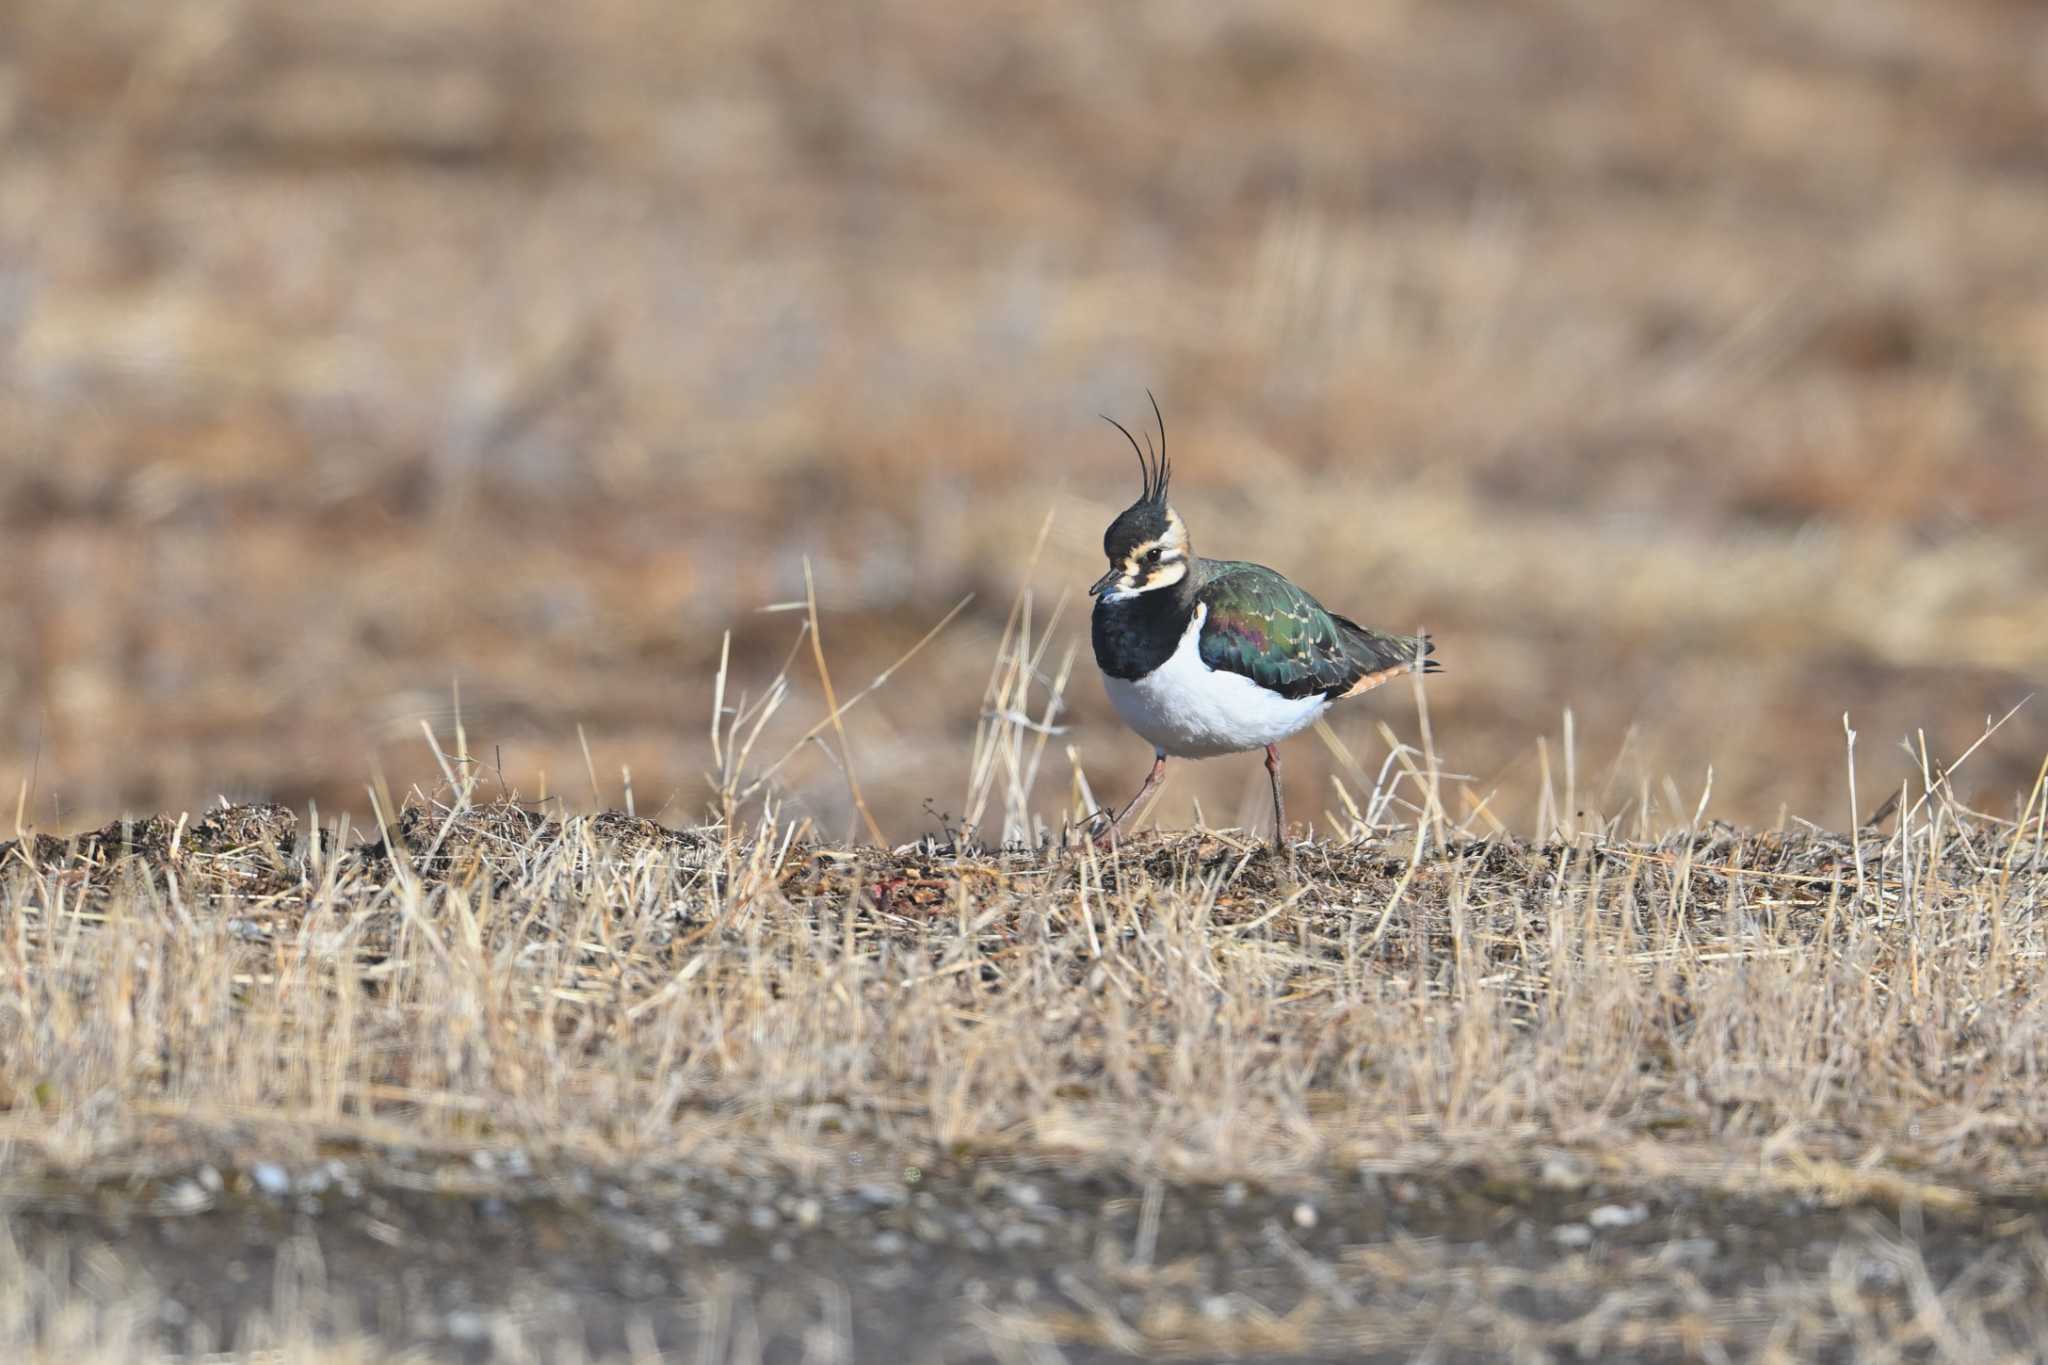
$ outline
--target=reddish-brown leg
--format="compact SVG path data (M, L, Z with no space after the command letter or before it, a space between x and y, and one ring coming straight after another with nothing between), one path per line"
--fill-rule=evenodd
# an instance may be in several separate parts
M1139 790L1124 807L1094 839L1099 846L1107 846L1124 822L1154 789L1162 779L1166 763L1166 755L1160 751L1155 751L1155 761L1147 778Z
M1275 745L1270 744L1266 746L1266 766L1271 783L1275 816L1274 845L1276 850L1286 846L1286 826L1280 776L1281 763Z

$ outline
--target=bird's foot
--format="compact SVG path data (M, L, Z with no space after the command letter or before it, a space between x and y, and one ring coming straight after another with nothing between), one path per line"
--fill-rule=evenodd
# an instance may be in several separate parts
M1074 831L1082 841L1098 849L1107 850L1117 841L1118 823L1113 812L1107 809L1098 809L1081 821Z

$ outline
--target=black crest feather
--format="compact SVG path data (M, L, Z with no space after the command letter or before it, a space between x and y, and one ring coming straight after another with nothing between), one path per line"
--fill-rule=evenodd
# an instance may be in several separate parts
M1163 416L1156 399L1148 388L1147 395L1153 406L1158 427L1159 439L1157 450L1153 450L1149 431L1142 447L1136 437L1121 423L1106 414L1100 414L1125 437L1138 457L1141 468L1141 502L1161 506L1165 505L1171 470L1167 454Z

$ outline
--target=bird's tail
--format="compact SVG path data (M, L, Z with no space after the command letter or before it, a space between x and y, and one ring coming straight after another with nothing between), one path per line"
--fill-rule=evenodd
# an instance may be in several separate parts
M1348 652L1367 675L1417 671L1428 674L1443 671L1437 660L1428 657L1436 648L1428 633L1412 636L1400 635L1364 627L1341 616L1336 618L1344 637Z

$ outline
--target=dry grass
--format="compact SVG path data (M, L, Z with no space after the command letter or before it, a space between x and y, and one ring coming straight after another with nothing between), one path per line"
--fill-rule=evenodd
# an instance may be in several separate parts
M676 833L621 815L544 819L527 806L408 804L384 841L348 848L303 831L283 808L232 808L174 829L159 822L6 849L9 1013L8 1135L65 1168L149 1158L149 1143L184 1126L426 1145L512 1143L620 1164L654 1151L717 1163L748 1153L815 1168L847 1132L913 1152L1062 1151L1195 1179L1282 1178L1348 1164L1524 1166L1549 1148L1594 1151L1612 1172L1734 1191L1795 1187L1842 1198L1889 1191L1958 1200L2037 1188L2039 1009L2029 985L2042 950L2040 809L2019 825L1963 812L1938 796L1895 833L1684 831L1653 841L1610 833L1535 846L1511 837L1366 839L1303 848L1298 879L1247 835L1145 835L1113 855L910 846L893 854L815 844L788 828Z

